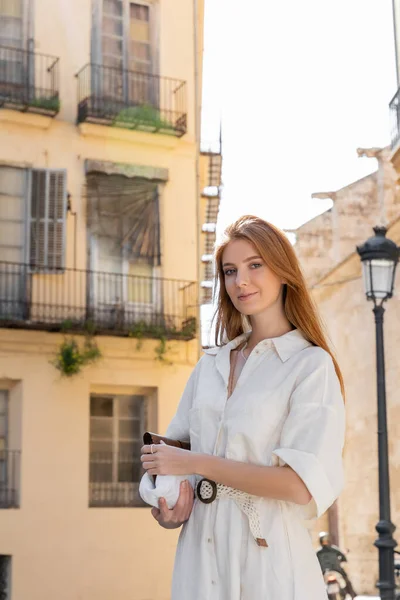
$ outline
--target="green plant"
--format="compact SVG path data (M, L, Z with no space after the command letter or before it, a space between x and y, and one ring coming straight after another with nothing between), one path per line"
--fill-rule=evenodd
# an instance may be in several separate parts
M197 326L197 321L195 317L189 317L184 323L181 331L184 336L193 336L196 334Z
M53 97L49 98L43 97L37 97L29 101L30 106L45 110L49 110L55 112L59 112L60 108L60 101L58 97Z
M61 322L60 329L63 333L66 333L72 329L73 325L73 324L72 320L68 319L65 319L65 320Z
M136 349L139 350L142 348L143 344L143 337L146 331L146 324L144 321L140 321L134 325L129 332L129 337L133 337L137 339Z
M180 329L173 325L159 325L140 321L133 325L129 332L129 336L137 339L136 349L139 350L143 347L143 341L146 337L159 340L159 344L155 347L155 360L167 364L172 364L172 362L166 359L166 355L169 348L166 341L171 338L178 339L192 339L196 333L196 317L189 317L183 324L182 328Z
M65 338L59 348L55 358L52 362L56 369L60 371L63 376L70 377L80 372L83 366L92 363L101 358L101 352L96 343L91 336L86 336L82 349L80 348L75 338Z
M91 320L86 320L84 324L84 328L87 334L91 336L93 336L96 330L96 328L95 323Z
M157 130L165 130L173 131L175 125L161 117L160 110L148 104L143 104L142 106L130 107L122 109L115 118L112 125L135 128L139 125L149 126Z
M166 358L166 354L168 349L167 344L167 340L164 336L160 337L160 338L158 346L155 349L155 353L156 355L155 360L156 360L164 364L172 365L173 363Z

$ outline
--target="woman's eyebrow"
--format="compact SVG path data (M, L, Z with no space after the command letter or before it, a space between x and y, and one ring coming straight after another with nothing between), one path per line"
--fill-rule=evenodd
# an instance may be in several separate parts
M261 260L261 257L259 256L251 256L244 260L245 263L255 259L257 259ZM223 263L222 267L231 266L235 266L234 263Z

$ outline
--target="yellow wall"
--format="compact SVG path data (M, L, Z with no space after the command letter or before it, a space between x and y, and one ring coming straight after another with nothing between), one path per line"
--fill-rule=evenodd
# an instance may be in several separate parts
M177 532L169 532L158 527L147 508L88 508L90 392L106 390L116 393L132 393L140 386L155 388L157 395L157 430L164 431L175 410L177 403L198 356L198 342L168 341L167 357L172 366L154 361L156 341L146 340L139 351L134 339L102 336L97 339L104 358L71 379L62 378L50 362L63 339L62 334L8 329L0 329L0 389L10 389L10 444L21 450L20 509L0 510L0 554L12 554L12 600L168 600ZM77 215L76 266L74 262L74 219L68 214L67 225L66 266L86 269L86 217L84 160L91 159L167 168L170 176L161 193L162 277L196 281L198 256L196 238L198 234L196 166L195 105L193 3L186 0L156 0L160 18L160 75L187 81L188 133L180 138L89 124L76 125L77 107L77 73L90 59L91 2L87 0L54 1L35 0L34 13L35 51L60 57L60 87L61 111L55 119L0 108L0 164L66 169L72 209ZM204 2L200 0L198 22L202 26ZM198 39L199 67L201 62L202 39Z
M50 363L62 338L59 334L17 331L2 329L0 333L0 387L10 387L11 404L17 407L11 424L15 433L21 428L21 505L19 509L0 510L0 554L11 554L13 558L13 600L68 600L72 598L104 600L164 600L168 598L177 533L160 529L151 516L148 508L88 508L89 424L89 396L91 392L133 393L138 386L157 388L158 400L158 430L165 431L196 358L196 343L171 342L168 358L175 362L172 366L158 365L154 360L154 341L145 341L141 350L136 350L136 340L101 337L99 343L103 356L102 361L69 380L63 379Z

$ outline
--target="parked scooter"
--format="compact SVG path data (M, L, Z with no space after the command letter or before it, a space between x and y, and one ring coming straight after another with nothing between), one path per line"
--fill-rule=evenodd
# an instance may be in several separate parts
M356 594L353 588L350 580L346 572L342 566L342 562L347 562L345 554L337 547L330 543L329 534L325 532L321 532L319 537L321 546L317 552L317 555L326 584L329 600L345 600L355 598ZM329 596L328 587L332 588Z
M345 581L342 575L335 571L326 570L323 574L327 592L328 600L346 600L347 597L351 597L347 593L347 586Z

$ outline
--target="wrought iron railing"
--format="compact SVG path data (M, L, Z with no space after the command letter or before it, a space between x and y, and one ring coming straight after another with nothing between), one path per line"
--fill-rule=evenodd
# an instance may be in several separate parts
M185 134L187 129L187 115L186 82L156 75L92 64L88 64L77 74L78 82L78 122L87 122L104 124L128 128L174 135L179 137Z
M111 507L134 506L143 506L144 504L139 495L139 485L143 472L142 466L140 460L140 443L134 455L108 452L95 452L90 454L89 506L94 507Z
M20 472L20 451L10 450L0 450L0 509L7 508L19 508L19 494Z
M0 106L52 116L56 115L60 110L59 89L59 58L21 49L4 46L0 46Z
M168 338L189 340L196 336L196 320L197 286L195 282L164 278L139 276L78 269L66 269L49 273L36 268L33 272L28 264L0 262L0 326L41 329L54 331L79 330L116 335L137 335L149 337L158 337L162 335Z

